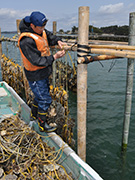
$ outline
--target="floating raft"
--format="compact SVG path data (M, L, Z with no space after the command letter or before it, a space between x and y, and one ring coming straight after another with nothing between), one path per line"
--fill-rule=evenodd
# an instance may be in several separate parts
M87 180L102 180L102 179L88 164L81 160L77 154L55 133L50 133L40 132L37 123L34 121L30 121L30 109L28 106L13 89L13 88L9 86L6 82L2 81L4 82L0 82L0 122L4 121L3 120L16 114L19 112L21 120L23 120L27 126L28 125L32 129L37 132L36 133L41 135L42 137L43 142L46 142L51 148L55 147L55 151L60 151L58 150L62 148L62 154L60 155L58 164L59 164L66 169L67 174L72 174L72 179ZM70 177L67 179L71 179Z

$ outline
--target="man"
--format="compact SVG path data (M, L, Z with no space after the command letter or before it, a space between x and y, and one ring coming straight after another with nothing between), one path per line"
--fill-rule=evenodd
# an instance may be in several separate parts
M65 51L64 50L58 51L56 54L52 55L50 53L49 46L55 45L59 45L62 50L62 45L66 44L62 42L60 38L52 34L52 33L45 29L45 26L47 22L48 21L46 17L43 13L35 11L36 12L32 12L30 16L26 16L25 18L21 20L19 27L21 34L18 41L19 46L23 62L25 74L28 80L29 84L30 87L35 97L31 108L31 118L36 119L38 119L38 123L40 131L44 131L49 132L55 131L57 129L54 127L52 127L47 124L47 112L50 105L52 101L51 97L49 93L49 82L48 78L49 76L52 72L52 67L53 61L64 56L65 55Z

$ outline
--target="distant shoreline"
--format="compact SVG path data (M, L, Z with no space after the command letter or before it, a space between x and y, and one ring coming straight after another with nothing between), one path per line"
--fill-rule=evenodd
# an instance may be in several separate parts
M17 33L17 31L4 31L0 33L10 34L8 33L12 34Z

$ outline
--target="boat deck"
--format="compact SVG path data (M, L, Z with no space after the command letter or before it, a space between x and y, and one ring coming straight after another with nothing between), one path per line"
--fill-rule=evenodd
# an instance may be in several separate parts
M34 121L30 122L30 109L28 106L13 89L13 88L9 86L6 82L0 82L0 122L2 122L5 118L9 117L18 113L23 121L39 134L42 136L42 140L47 143L49 147L55 147L55 151L60 151L61 148L60 158L58 163L60 164L66 169L67 173L71 173L72 174L74 179L83 180L103 180L88 164L83 161L79 157L57 134L53 132L52 133L40 132L39 129L38 124Z
M2 120L15 114L17 110L17 102L15 102L15 99L14 101L12 97L11 99L11 94L10 94L2 87L0 87L0 120ZM16 104L15 108L14 106L14 109L12 105L14 104L14 105Z

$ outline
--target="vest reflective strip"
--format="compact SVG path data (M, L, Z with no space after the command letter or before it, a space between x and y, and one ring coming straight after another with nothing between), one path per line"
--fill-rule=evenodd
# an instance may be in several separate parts
M34 39L38 39L38 37L36 35L32 34L31 33L31 37Z

